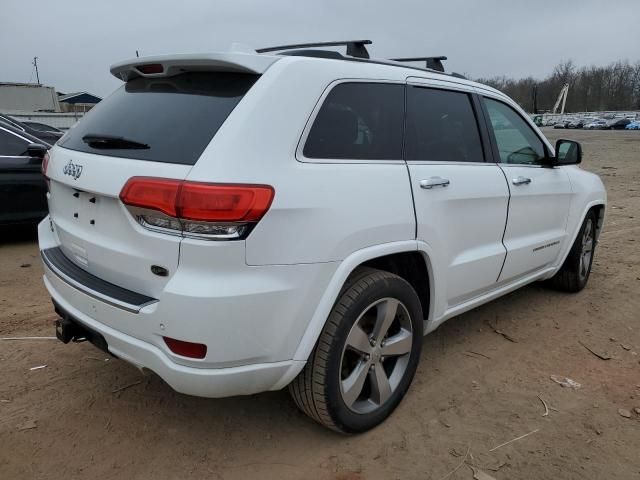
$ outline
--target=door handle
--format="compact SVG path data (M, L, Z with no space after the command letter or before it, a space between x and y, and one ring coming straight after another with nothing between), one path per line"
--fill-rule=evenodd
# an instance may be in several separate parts
M529 178L523 176L519 176L517 177L512 179L512 183L517 186L519 185L523 185L530 184L532 180Z
M450 183L449 179L443 178L437 176L433 176L428 179L422 180L420 182L420 187L424 189L431 189L435 187L447 187Z

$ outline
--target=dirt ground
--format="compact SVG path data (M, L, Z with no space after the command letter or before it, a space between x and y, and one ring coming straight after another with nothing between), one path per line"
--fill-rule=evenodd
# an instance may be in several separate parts
M576 295L553 292L537 283L449 321L425 339L421 362L410 392L398 409L382 426L360 436L343 437L322 429L297 411L286 391L220 400L196 398L177 394L155 376L142 376L136 369L117 359L110 359L89 344L64 345L54 340L0 341L0 479L167 479L171 478L244 479L472 479L472 465L497 479L640 479L640 413L640 347L640 132L567 131L545 130L549 138L565 137L582 141L586 153L583 167L602 176L610 196L606 222L587 289ZM41 281L42 270L33 229L0 233L0 336L53 336L51 303ZM551 374L571 378L583 386L565 389L550 379ZM534 433L499 448L493 448L530 432ZM630 418L623 417L618 409L630 410ZM541 397L550 407L546 417ZM607 358L600 359L585 347Z

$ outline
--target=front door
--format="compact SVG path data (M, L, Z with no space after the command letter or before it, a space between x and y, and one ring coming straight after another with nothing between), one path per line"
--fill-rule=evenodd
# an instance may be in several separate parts
M504 244L507 250L507 257L498 282L508 282L553 265L557 260L567 237L566 225L572 193L570 181L563 167L549 168L542 165L547 153L544 143L527 121L513 108L500 100L485 97L484 101L490 122L495 147L498 152L499 164L505 175L510 189L510 198L508 220L504 236Z

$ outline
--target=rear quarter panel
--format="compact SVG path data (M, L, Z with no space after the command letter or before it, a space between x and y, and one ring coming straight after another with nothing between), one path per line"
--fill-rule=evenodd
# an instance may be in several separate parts
M251 265L288 264L340 261L355 251L374 245L415 238L415 219L408 173L404 162L338 163L300 162L296 159L296 149L306 124L325 89L338 78L363 78L362 66L351 66L349 62L333 61L338 71L319 61L310 62L289 58L277 62L260 79L231 114L188 176L190 180L213 182L270 184L275 188L275 198L269 211L246 240L246 262Z

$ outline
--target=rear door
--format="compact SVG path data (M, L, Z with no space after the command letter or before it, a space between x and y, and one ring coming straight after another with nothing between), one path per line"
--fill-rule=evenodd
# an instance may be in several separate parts
M452 307L481 294L494 287L505 257L505 250L502 240L506 220L509 191L503 174L497 164L485 161L491 158L486 131L479 129L477 100L470 91L457 90L427 83L409 83L407 87L407 110L405 152L414 196L417 221L417 238L429 244L438 255L434 261L439 263L439 270L446 273L446 295L448 306Z
M542 140L524 117L511 106L496 98L484 97L484 102L490 125L492 140L500 166L507 178L511 192L507 227L504 236L504 243L507 250L507 257L499 279L500 282L507 282L542 269L555 263L567 238L566 226L572 194L570 181L564 168L549 168L541 166L547 153L547 148Z
M7 129L0 127L0 223L13 223L39 220L45 216L47 211L46 196L46 185L41 172L42 159L30 156L27 151L27 147L32 141Z
M64 254L86 271L116 285L156 298L177 269L181 237L180 230L153 228L146 222L144 213L127 209L118 197L129 178L138 176L184 179L230 113L257 79L257 75L210 72L186 73L168 78L135 78L124 85L111 96L101 102L61 139L52 150L47 172L50 182L49 207L52 221ZM153 275L150 268L155 265L163 267L169 272L168 276Z

